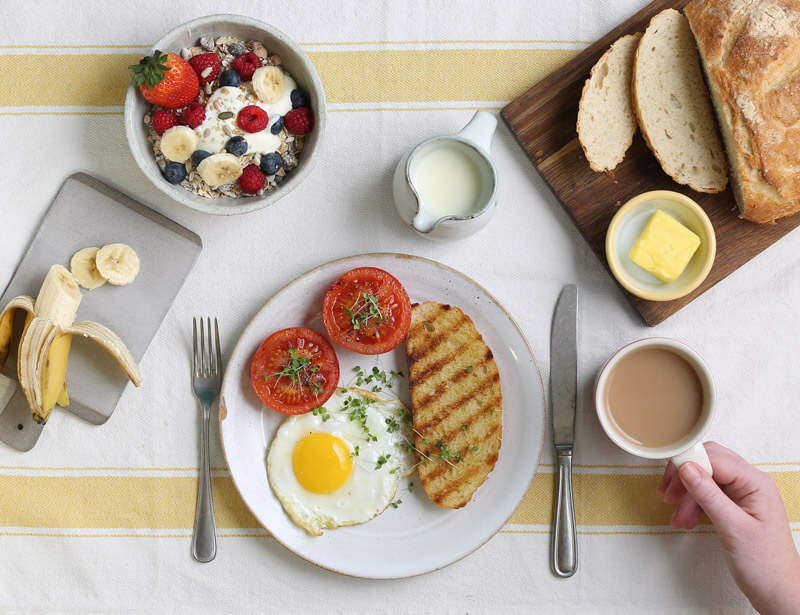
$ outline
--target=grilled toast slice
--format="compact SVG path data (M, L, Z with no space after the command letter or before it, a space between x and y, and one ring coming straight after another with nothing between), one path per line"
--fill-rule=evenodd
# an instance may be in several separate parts
M499 373L491 351L485 343L471 319L457 307L430 302L412 305L412 317L407 342L410 387L415 435L415 446L421 461L418 467L421 484L432 501L443 508L460 508L466 505L494 467L498 457L502 434L502 398Z

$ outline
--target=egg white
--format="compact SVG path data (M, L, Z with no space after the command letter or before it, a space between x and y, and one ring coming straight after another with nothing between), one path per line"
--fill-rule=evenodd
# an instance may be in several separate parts
M409 411L397 400L381 398L370 392L352 389L338 389L324 405L325 413L309 413L288 417L279 428L269 448L267 459L267 472L270 485L286 512L295 523L313 535L321 536L322 530L363 523L375 517L387 508L394 498L400 479L413 471L416 463L415 453L409 446L414 440ZM292 463L293 451L298 442L310 433L328 432L345 442L351 454L353 464L350 476L341 488L329 494L315 494L302 487L295 476ZM344 404L348 398L368 400L364 405L365 417L363 421L351 416ZM379 465L379 459L383 456L386 462Z

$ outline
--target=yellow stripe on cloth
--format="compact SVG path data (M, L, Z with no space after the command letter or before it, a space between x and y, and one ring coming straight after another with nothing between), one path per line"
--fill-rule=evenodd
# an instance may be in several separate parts
M163 529L188 528L193 527L198 479L189 477L116 477L108 476L74 477L0 476L0 491L3 495L0 505L0 526L19 528L131 528ZM241 499L230 477L213 477L212 481L217 525L220 529L233 528L252 529L260 527Z
M514 99L533 84L575 55L578 51L559 49L457 49L453 50L424 50L332 51L310 52L309 56L320 74L328 102L356 104L390 102L474 101L505 101ZM126 54L0 54L0 107L44 106L105 107L122 105L130 77L127 66L137 62L141 56Z
M194 518L197 478L184 477L62 476L0 475L0 528L27 528L99 529L103 528L167 530L192 528ZM659 475L587 474L576 473L573 478L576 504L576 521L580 526L649 527L667 527L675 506L665 504L655 489ZM539 473L510 521L510 525L549 525L552 520L553 497L555 474ZM213 484L217 524L220 529L256 529L260 527L241 499L230 477L214 477ZM800 472L774 472L774 476L783 495L791 522L800 522Z

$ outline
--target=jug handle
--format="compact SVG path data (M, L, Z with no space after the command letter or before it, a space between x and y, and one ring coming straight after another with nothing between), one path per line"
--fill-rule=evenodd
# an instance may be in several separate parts
M470 121L457 135L482 150L488 157L490 153L492 141L497 125L497 120L492 114L481 110L476 112Z

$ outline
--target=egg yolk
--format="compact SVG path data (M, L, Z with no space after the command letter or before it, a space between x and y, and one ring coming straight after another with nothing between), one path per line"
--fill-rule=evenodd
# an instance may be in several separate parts
M301 486L312 493L323 494L330 493L342 487L350 475L352 468L352 462L349 450L344 441L333 435L326 433L312 433L298 442L293 451L292 461L294 473Z

